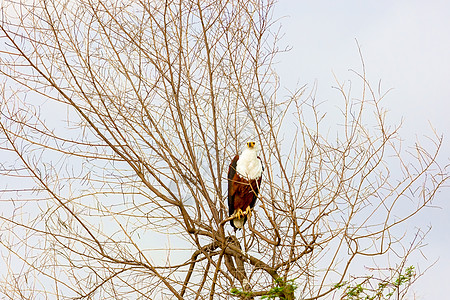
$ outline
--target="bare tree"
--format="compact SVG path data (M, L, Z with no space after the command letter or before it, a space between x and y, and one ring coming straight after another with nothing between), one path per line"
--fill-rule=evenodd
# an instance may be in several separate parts
M272 297L310 299L325 298L332 295L352 299L365 295L402 298L415 273L406 263L409 254L422 245L423 232L403 234L402 224L426 207L449 175L435 162L442 139L434 137L427 149L418 144L405 150L400 147L399 126L389 125L380 102L386 94L372 89L364 71L354 73L361 88L355 99L349 87L337 80L337 90L342 96L340 118L331 131L313 93L304 86L281 100L278 96L278 78L272 67L278 40L271 14L272 1L43 1L3 4L1 27L1 71L3 75L1 111L1 198L2 204L0 249L6 268L2 273L1 293L7 298L184 299L206 299ZM255 209L244 230L236 234L227 223L226 176L231 159L250 138L260 143L265 170L260 195ZM360 270L357 265L368 260L373 264L373 270Z

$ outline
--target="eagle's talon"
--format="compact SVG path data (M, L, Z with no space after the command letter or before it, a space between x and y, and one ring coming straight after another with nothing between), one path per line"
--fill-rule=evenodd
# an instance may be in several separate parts
M240 218L244 217L245 213L240 209L237 209L235 213L235 218L241 219Z
M242 209L237 209L234 214L234 218L236 218L240 219L246 216L250 217L250 216L252 212L251 208L249 207L251 206L248 206L245 211L240 210Z
M246 208L245 215L249 215L247 216L250 217L252 211L251 210L250 206L249 206Z

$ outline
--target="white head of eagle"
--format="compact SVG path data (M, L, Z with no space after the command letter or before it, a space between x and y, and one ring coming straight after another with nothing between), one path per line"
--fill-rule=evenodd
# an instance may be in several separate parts
M230 165L228 175L228 196L229 216L235 216L230 222L235 230L243 227L255 204L259 193L263 169L261 160L257 155L258 148L255 142L248 142L244 150L241 155L236 155Z

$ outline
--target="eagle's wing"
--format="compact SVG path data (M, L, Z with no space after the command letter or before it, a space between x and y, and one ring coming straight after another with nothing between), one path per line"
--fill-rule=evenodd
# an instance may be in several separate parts
M231 216L234 212L234 196L236 192L236 184L233 184L233 179L236 174L236 168L237 162L239 158L239 155L236 155L233 159L229 167L228 176L228 198L229 216Z

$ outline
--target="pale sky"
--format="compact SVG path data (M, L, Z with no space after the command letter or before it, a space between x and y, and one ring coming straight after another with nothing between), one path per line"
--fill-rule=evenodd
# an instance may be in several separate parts
M318 84L317 99L328 101L335 101L337 92L330 87L335 85L333 73L343 80L353 78L348 69L360 69L361 64L355 39L357 39L362 51L369 79L376 85L381 78L384 90L393 88L383 104L390 110L389 118L394 121L403 119L403 136L405 144L412 145L417 139L424 140L424 136L433 134L429 123L445 138L438 161L443 167L449 164L450 135L447 130L450 126L450 48L450 1L356 1L309 1L281 0L276 4L275 17L288 16L280 21L282 25L281 32L285 34L281 44L294 47L290 52L279 57L277 69L281 78L281 85L291 87ZM422 250L427 260L417 254L417 260L423 268L439 259L436 265L428 271L416 284L414 288L416 299L440 299L449 294L448 271L450 264L450 238L448 232L450 225L449 187L441 190L433 203L437 208L425 210L408 224L412 229L416 226L433 226L426 239L428 246Z

